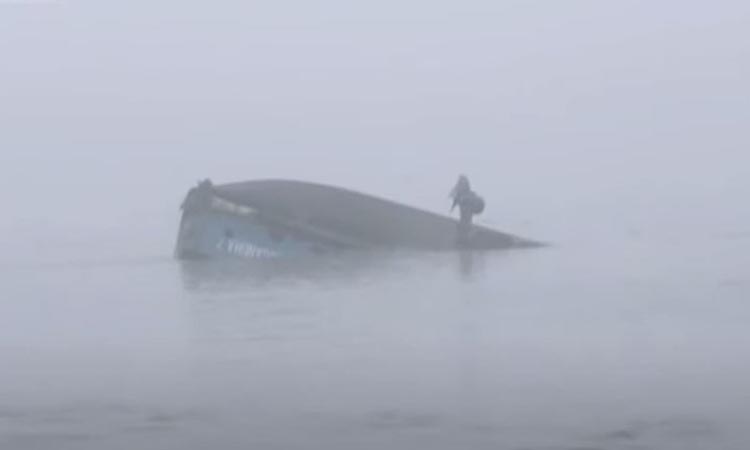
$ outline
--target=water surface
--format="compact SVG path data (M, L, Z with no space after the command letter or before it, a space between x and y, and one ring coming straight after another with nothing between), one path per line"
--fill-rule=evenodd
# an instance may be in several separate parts
M575 246L556 245L545 249L486 253L437 253L351 254L291 264L179 263L169 257L134 254L42 263L6 263L1 274L4 298L0 306L0 401L0 443L7 449L200 449L204 448L447 449L743 449L750 440L747 380L750 376L748 277L750 241L742 236L710 236L687 245L630 237Z

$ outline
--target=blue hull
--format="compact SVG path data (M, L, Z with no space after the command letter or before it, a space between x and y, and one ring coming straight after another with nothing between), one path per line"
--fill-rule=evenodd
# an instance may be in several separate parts
M293 235L284 233L254 217L239 217L216 211L202 211L188 212L184 214L180 227L175 255L181 259L195 259L225 257L258 260L262 260L318 254L326 252L326 248L319 243L311 242Z

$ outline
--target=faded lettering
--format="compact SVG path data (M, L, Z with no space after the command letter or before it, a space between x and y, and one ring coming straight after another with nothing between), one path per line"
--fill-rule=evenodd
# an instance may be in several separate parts
M221 250L233 255L248 258L260 259L275 258L279 256L279 253L273 250L255 245L251 243L230 238L222 238L217 244L217 249Z

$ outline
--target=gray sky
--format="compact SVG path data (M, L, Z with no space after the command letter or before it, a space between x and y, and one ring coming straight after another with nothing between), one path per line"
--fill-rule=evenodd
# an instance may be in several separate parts
M690 229L709 224L717 233L743 231L748 227L750 86L750 3L743 1L452 1L313 2L298 0L255 2L27 2L0 2L0 200L11 212L0 220L1 229L96 230L121 227L173 231L177 204L186 188L205 175L220 181L265 177L301 178L344 185L443 212L446 192L457 172L468 172L495 208L486 217L507 228L553 237L617 226L638 228L640 222Z

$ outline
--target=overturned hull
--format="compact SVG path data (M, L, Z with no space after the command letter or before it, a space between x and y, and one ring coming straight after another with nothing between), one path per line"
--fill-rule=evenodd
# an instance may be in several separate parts
M532 247L540 245L536 242L480 226L474 226L468 239L457 242L457 220L383 199L344 189L312 183L283 180L260 180L214 186L207 181L190 191L184 203L175 256L183 259L233 256L252 259L264 259L319 254L345 249L404 249L446 251L466 248L484 250Z

